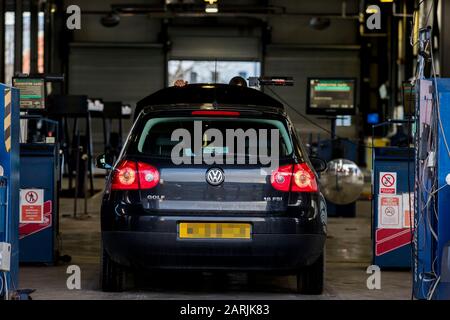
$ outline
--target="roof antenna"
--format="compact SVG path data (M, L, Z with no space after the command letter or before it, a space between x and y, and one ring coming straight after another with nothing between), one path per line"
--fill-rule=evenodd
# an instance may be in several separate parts
M216 109L218 105L217 100L217 86L214 86L214 96L213 107ZM214 84L217 84L217 57L215 60L214 81Z

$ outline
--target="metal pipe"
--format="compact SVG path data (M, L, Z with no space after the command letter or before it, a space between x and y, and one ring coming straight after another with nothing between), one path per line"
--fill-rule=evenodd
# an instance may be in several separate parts
M15 11L14 44L14 74L18 73L22 73L23 61L23 5L22 0L15 0Z
M392 13L393 17L406 18L413 18L413 14L400 13L396 13L396 5L395 1L392 5Z
M6 1L1 1L0 6L0 83L4 83L5 81L5 19L6 5Z
M52 5L53 5L51 1L45 3L44 12L44 69L44 73L53 71L52 64L52 19Z
M265 48L270 49L284 49L307 50L341 50L356 51L361 49L361 45L330 45L310 44L270 44Z
M204 12L203 7L193 7L190 12L186 12L172 11L160 6L138 5L118 4L116 5L111 5L111 11L99 10L93 10L83 11L83 14L98 15L104 15L109 13L112 11L117 14L126 16L143 15L149 16L150 18L167 19L179 17L232 17L242 17L262 19L275 16L288 16L309 18L314 17L320 17L329 19L350 20L359 20L359 12L349 13L346 12L346 6L343 4L342 12L329 14L330 13L310 12L289 12L283 7L277 7L271 6L263 8L242 6L221 8L220 12L212 14Z
M448 58L450 55L450 21L448 18L450 14L450 3L445 1L441 1L441 12L440 25L441 23L440 32L440 53L441 75L443 77L450 77L450 59Z
M30 3L30 73L38 73L38 17L39 11L38 4L38 0L31 0Z

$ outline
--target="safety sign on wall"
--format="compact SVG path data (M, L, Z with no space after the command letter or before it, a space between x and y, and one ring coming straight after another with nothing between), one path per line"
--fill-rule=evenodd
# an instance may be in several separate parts
M385 228L394 229L403 228L402 211L402 200L403 200L401 195L380 195L379 199L378 214L379 214L378 221L378 228Z
M412 192L410 193L405 193L402 195L403 199L403 227L405 228L409 228L413 227L414 223L414 216L415 212L414 203L414 193Z
M390 194L395 195L397 192L397 173L395 172L380 172L379 179L379 194Z
M44 189L20 189L20 223L44 223Z

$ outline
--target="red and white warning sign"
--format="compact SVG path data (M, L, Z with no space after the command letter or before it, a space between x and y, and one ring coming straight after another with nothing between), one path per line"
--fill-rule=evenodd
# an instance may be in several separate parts
M401 218L402 214L402 195L382 195L379 197L378 216L378 228L393 229L398 229L403 227L403 222Z
M44 223L44 210L43 206L44 202L44 189L20 189L20 223Z
M397 192L397 173L395 172L380 172L379 179L379 194L390 194L395 195Z
M415 212L414 203L414 192L409 193L405 193L402 195L403 199L403 227L406 228L410 228L414 225L414 221L415 217L414 216Z
M51 227L52 227L52 201L48 200L48 201L44 202L43 209L44 207L44 218L42 223L20 223L19 226L19 239L23 239L24 238L38 233Z

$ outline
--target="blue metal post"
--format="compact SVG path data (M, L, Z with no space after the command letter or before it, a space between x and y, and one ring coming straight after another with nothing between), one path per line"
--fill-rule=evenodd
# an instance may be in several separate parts
M6 206L4 223L0 224L0 241L6 242L11 244L11 271L6 273L6 278L9 291L14 291L18 286L19 250L18 234L19 216L19 138L20 131L19 112L19 90L0 84L0 165L3 170L3 176L6 181ZM3 231L1 229L3 224Z

